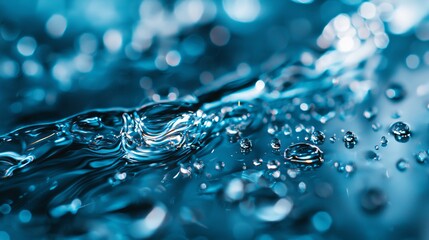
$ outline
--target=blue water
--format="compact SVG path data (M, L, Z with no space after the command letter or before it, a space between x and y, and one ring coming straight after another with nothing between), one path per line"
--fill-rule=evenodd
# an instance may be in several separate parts
M52 68L58 98L69 99L52 102L53 114L28 120L38 111L37 98L49 103L48 90L37 87L29 96L35 105L30 109L28 100L10 104L11 116L21 116L24 120L4 121L2 127L9 130L0 139L0 239L145 239L427 239L427 165L429 161L428 129L429 101L427 41L429 6L425 1L398 2L380 1L349 1L322 3L315 1L295 1L267 4L256 1L199 2L207 12L213 5L223 7L225 16L218 12L220 20L198 20L186 19L177 4L191 4L193 1L178 1L175 6L177 27L174 39L186 38L180 49L170 51L160 60L159 54L150 65L144 58L125 51L130 63L115 54L121 47L116 30L107 30L103 37L110 61L99 56L86 55L91 49L91 35L80 35L82 57L75 61L83 76L75 90L60 59ZM237 30L246 28L234 25L254 22L248 29L271 26L270 21L281 15L258 20L259 9L272 9L296 9L300 18L291 20L291 43L282 47L280 37L271 46L275 51L250 43L257 32L247 35ZM170 14L171 4L144 0L139 6L141 30L150 29L162 39L175 21L146 21L155 10ZM132 75L134 66L151 77L142 77L138 83L147 97L133 107L129 106L137 92L132 84L120 91L114 76L100 70L115 65L115 71ZM212 26L210 40L216 47L204 53L214 59L206 63L218 71L218 78L206 71L200 74L192 72L192 65L201 70L207 67L200 62L186 62L186 54L191 58L201 57L206 41L197 34L205 30L185 31L197 24ZM46 22L46 32L53 38L63 37L61 15ZM22 56L32 56L32 39L20 38L3 45L14 43ZM121 108L101 108L117 91L125 100ZM255 48L254 59L245 64L234 58ZM14 81L12 72L2 70L4 81ZM94 70L87 69L89 62L79 63L88 56L94 61ZM309 12L320 13L323 24L309 16ZM73 115L71 109L78 109L83 101L86 111ZM236 44L234 48L216 51L227 44ZM153 30L149 25L156 23L165 30ZM234 66L235 70L221 70L223 64ZM249 7L241 13L234 3ZM33 68L23 68L24 74L34 73ZM282 30L277 29L265 38L273 37ZM2 35L5 43L12 33ZM237 38L228 43L227 34ZM314 29L304 33L308 23ZM409 16L407 5L416 13ZM96 80L105 78L106 86ZM67 95L78 96L71 102ZM155 52L157 45L147 47ZM192 79L186 84L181 81L186 78ZM0 90L8 97L6 87ZM254 43L264 42L263 36ZM409 21L401 20L404 13ZM104 6L107 15L111 8Z

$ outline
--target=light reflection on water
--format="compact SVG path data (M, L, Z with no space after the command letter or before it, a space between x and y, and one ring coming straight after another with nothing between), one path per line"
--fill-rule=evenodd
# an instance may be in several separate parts
M39 121L52 122L27 126L3 135L0 142L0 167L3 177L0 182L0 239L37 237L94 238L225 238L248 239L307 238L425 238L427 181L428 143L426 117L428 113L426 31L429 5L424 2L354 1L333 2L299 1L267 4L257 0L210 1L188 0L166 3L153 0L126 4L95 1L50 7L39 1L34 19L44 27L32 32L19 22L16 16L7 13L1 28L0 46L6 57L0 59L0 81L8 86L0 89L4 97L5 120L1 126L3 131ZM94 109L60 120L56 120L85 109ZM84 8L80 22L75 11ZM285 8L292 16L282 16ZM7 10L15 4L3 4ZM116 105L130 108L110 108ZM6 50L12 45L16 51Z

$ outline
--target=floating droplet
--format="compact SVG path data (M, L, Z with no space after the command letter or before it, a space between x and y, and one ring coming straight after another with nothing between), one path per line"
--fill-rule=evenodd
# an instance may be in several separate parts
M350 149L354 148L354 147L357 143L357 139L356 135L352 132L351 131L347 131L344 136L343 139L343 140L345 144L346 148Z
M394 136L396 141L401 142L407 142L409 139L411 135L411 132L409 127L406 123L402 122L399 121L391 125L390 130L390 131Z
M323 153L317 146L306 143L298 143L300 144L295 144L290 146L285 150L284 154L284 158L288 161L290 162L304 165L319 166L323 163L324 159L323 158Z
M240 140L240 148L242 153L246 153L252 150L252 144L251 140L247 139L249 138L245 138Z
M260 159L254 159L253 162L254 167L255 166L259 166L263 163L263 159L259 158Z
M373 131L376 132L381 128L381 124L379 123L373 123L371 126Z
M311 136L311 140L314 144L319 145L323 144L325 140L325 134L321 131L314 131Z
M401 85L396 83L392 83L385 92L386 97L390 100L396 102L401 101L405 96L405 91Z
M332 224L332 217L326 212L324 212L320 211L322 212L317 212L311 219L311 221L315 229L320 232L325 232L330 229L330 228Z
M428 162L429 158L429 156L427 152L425 151L421 151L419 152L415 155L415 157L416 161L421 164L426 163Z
M396 164L397 169L402 172L406 171L409 167L409 165L408 161L407 161L403 159L399 159Z
M382 136L380 142L381 142L381 146L384 147L386 147L388 143L388 141L386 137L384 136Z
M285 136L291 136L292 134L292 128L287 124L286 123L283 127L283 132Z
M363 112L363 116L368 120L371 120L375 118L378 112L377 108L371 107L367 109Z
M387 198L382 190L377 188L373 188L366 190L362 193L361 200L361 206L363 209L365 211L372 214L380 212L386 205L387 203Z
M216 170L220 170L219 171L224 169L225 165L226 164L222 161L220 161L216 163L215 168Z
M277 160L270 160L267 164L267 169L271 170L275 170L278 169L279 165L280 167L280 162Z
M204 168L205 166L203 161L199 160L197 162L196 160L193 164L194 169L198 172L201 172Z
M275 139L272 139L270 144L272 148L274 151L278 151L280 149L281 145L281 143L279 139L277 138L273 138Z

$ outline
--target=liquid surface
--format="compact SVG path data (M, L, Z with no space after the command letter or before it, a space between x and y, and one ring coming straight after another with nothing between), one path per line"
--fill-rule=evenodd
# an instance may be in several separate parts
M327 239L427 239L428 191L427 164L429 160L427 127L429 118L427 77L429 73L427 57L427 33L429 6L425 1L356 1L341 1L337 7L310 1L288 1L286 6L297 8L300 18L287 19L297 28L291 30L290 45L282 45L286 40L277 35L283 28L268 31L276 51L265 49L254 64L230 61L236 70L223 72L216 79L207 71L192 74L192 69L204 69L197 60L204 55L216 57L217 49L235 43L235 49L219 50L220 59L233 58L255 47L249 45L253 38L238 29L245 29L241 24L272 25L263 21L261 9L270 9L260 1L222 1L223 14L215 15L229 19L230 25L210 16L214 3L210 1L178 1L173 7L157 1L142 1L133 40L123 51L129 61L148 72L153 64L157 69L153 79L143 78L138 82L147 95L144 102L128 108L97 108L73 115L58 115L41 124L24 126L0 136L0 239L62 238L71 239ZM78 70L94 79L102 79L87 68L89 59L95 58L94 36L87 33L79 37L79 49L84 55L74 60ZM155 49L176 42L149 43L147 36L152 34L154 39L168 36L178 41L184 37L182 45L154 57L150 67L135 51L139 48ZM104 47L115 64L123 63L116 55L127 41L118 30L110 29L102 35ZM38 48L33 37L25 36L8 41L15 34L2 28L2 41L14 44L21 57L31 57ZM168 89L160 83L171 67L188 78L199 76L201 84L174 82L171 77ZM71 91L72 86L67 85L67 65L58 64L51 68L63 92ZM47 34L53 39L63 36L61 15L55 15L46 25ZM31 61L27 60L23 74L36 74ZM408 9L409 5L416 14L408 14L409 21L404 21L400 14ZM82 89L101 87L101 82L92 85L81 79ZM200 15L182 13L187 9L202 9ZM99 57L94 68L103 69L106 61ZM1 68L2 77L12 75L10 61L6 72ZM201 35L210 27L208 35L212 49ZM319 27L320 20L306 11L317 12L325 25ZM10 107L18 114L25 102ZM114 92L117 87L112 81L106 88ZM223 63L209 63L220 70ZM36 90L31 96L36 100L39 95ZM131 90L121 95L133 95Z

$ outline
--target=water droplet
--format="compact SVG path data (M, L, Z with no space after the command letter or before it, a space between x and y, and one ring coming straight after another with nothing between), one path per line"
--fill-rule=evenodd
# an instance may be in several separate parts
M381 124L379 123L373 123L371 126L373 131L376 132L381 128Z
M205 183L201 183L200 186L201 191L202 190L206 190L207 188L207 184Z
M278 169L279 165L280 167L280 162L277 160L270 160L267 164L267 169L271 170L275 170Z
M254 159L253 162L254 167L255 166L259 166L263 163L263 159L259 158L260 159Z
M30 211L25 209L21 211L20 210L19 216L19 220L23 223L27 223L31 221L32 215Z
M219 171L224 169L225 165L226 164L222 161L220 161L216 163L215 168L215 169Z
M298 188L301 193L304 193L305 192L307 187L305 183L306 182L301 182L298 184Z
M319 166L323 163L324 159L323 158L323 153L317 146L306 143L299 143L290 146L285 150L284 154L284 158L288 161L292 163L300 164L304 165Z
M361 206L363 209L365 211L372 214L380 212L386 205L387 203L387 198L382 190L377 188L373 188L366 190L362 193L361 200Z
M388 141L386 137L384 136L382 136L380 142L381 142L381 146L384 147L386 147L388 143Z
M320 211L322 212L317 212L311 219L311 221L315 229L320 232L325 232L330 229L330 228L332 224L332 217L326 212Z
M0 213L3 213L1 214L6 215L10 213L12 209L10 205L5 203L5 204L0 205Z
M235 178L237 179L232 179L227 185L224 192L225 196L225 199L228 201L236 201L242 199L244 195L244 184L242 181L242 180Z
M263 188L251 193L250 193L248 197L246 206L249 206L251 210L247 209L244 207L240 210L245 211L253 212L254 215L258 220L266 222L275 222L280 221L287 217L291 210L292 210L293 204L289 199L285 198L281 198L269 188Z
M325 134L321 131L314 131L311 136L311 140L314 144L319 145L323 144L325 140Z
M285 136L291 136L292 134L292 128L287 124L286 123L283 127L283 132Z
M396 123L392 124L390 128L390 132L394 135L396 141L401 142L407 142L409 139L411 135L411 132L409 127L406 123L402 122L398 121L400 122L394 122Z
M198 172L202 172L203 168L204 170L205 165L203 161L199 160L197 162L196 160L193 164L194 169Z
M343 140L345 144L346 148L350 149L354 148L354 147L357 143L357 137L353 132L349 131L347 131L344 136L343 139Z
M419 152L415 155L415 157L416 161L421 164L426 163L428 162L429 158L429 156L427 152L425 151L421 151Z
M273 138L275 139L272 139L270 144L272 148L274 151L278 151L281 147L281 143L279 139L277 138Z
M371 120L375 118L378 112L377 108L371 107L367 109L363 112L363 116L368 120Z
M390 100L394 102L397 102L402 100L405 96L405 91L401 85L396 83L392 83L385 92L386 97Z
M329 138L331 139L329 139L331 143L335 143L337 139L336 136L336 134L335 134L331 137Z
M278 131L278 126L272 123L271 122L268 126L267 130L268 134L273 135L275 135Z
M374 148L375 150L379 150L379 145L375 145Z
M242 153L247 153L252 150L252 144L251 140L247 139L249 138L245 138L240 140L240 148Z
M368 160L374 161L378 161L379 160L379 156L373 151L367 151L365 154L365 158Z
M355 164L352 162L347 163L344 167L344 171L349 175L350 175L355 172L356 168Z
M403 159L399 159L396 164L396 168L400 171L402 172L406 171L409 167L410 166L408 162L409 161L407 161Z

